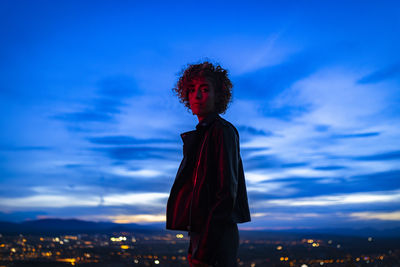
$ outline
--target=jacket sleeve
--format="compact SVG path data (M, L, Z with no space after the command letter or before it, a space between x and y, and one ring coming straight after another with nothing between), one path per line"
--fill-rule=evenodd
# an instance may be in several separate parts
M238 136L233 128L228 126L218 127L213 131L212 136L210 152L214 154L213 161L214 159L216 169L212 171L216 176L210 178L214 180L211 185L216 187L215 190L216 194L214 203L211 204L205 226L200 236L199 245L196 255L192 255L193 259L212 264L217 252L218 241L221 239L224 228L226 224L231 223L231 214L233 210L237 193L238 184L239 146Z

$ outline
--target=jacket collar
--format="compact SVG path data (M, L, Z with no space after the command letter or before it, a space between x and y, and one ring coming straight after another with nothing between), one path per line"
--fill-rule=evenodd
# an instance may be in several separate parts
M204 119L196 125L196 130L194 130L182 133L181 136L181 137L185 144L186 140L188 140L192 138L200 132L201 132L207 129L219 116L217 113L213 113L209 115Z
M200 122L196 125L196 129L199 130L204 130L208 128L219 116L217 113L212 113L210 114Z

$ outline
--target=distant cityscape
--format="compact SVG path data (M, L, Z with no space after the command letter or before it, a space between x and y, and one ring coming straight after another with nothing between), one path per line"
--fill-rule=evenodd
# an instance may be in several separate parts
M135 231L118 231L106 233L50 234L26 234L0 234L0 267L23 266L116 266L188 266L186 255L188 243L187 233L159 230L155 231L137 230ZM400 238L368 237L357 237L334 235L295 233L271 233L259 231L241 231L241 236L238 260L238 266L297 266L301 267L322 266L400 266Z

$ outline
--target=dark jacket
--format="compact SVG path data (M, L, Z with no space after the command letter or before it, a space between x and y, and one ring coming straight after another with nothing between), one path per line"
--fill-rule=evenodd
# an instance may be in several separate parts
M192 258L205 262L211 262L214 256L218 242L225 225L235 223L241 223L250 221L250 216L245 181L239 145L239 134L233 125L216 114L211 114L196 126L196 130L181 134L183 142L183 157L168 199L166 229L181 230L200 233L201 237L199 247L192 253Z

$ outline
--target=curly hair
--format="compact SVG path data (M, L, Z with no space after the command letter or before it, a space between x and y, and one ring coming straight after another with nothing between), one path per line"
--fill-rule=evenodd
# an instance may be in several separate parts
M227 109L232 97L232 89L233 85L228 77L228 71L224 69L218 64L213 65L213 64L207 61L205 61L198 64L189 64L184 68L180 74L180 77L174 88L172 89L179 98L181 103L183 103L190 111L190 106L188 96L188 84L191 80L195 78L202 77L207 78L211 82L212 82L215 89L215 97L216 95L215 106L216 110L219 114L224 113Z

